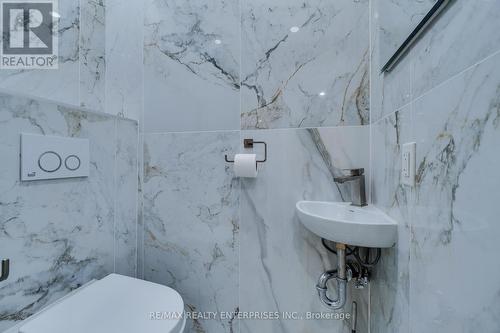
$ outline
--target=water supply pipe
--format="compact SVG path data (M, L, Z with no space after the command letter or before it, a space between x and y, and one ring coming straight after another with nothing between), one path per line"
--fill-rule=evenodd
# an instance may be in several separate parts
M336 270L327 271L320 276L318 283L316 287L320 300L328 307L333 310L337 310L343 308L346 302L346 289L347 285L346 262L346 254L345 256L346 244L336 243L337 257L338 261ZM334 277L337 282L337 299L332 299L328 297L327 293L328 291L327 284L329 280L333 279Z

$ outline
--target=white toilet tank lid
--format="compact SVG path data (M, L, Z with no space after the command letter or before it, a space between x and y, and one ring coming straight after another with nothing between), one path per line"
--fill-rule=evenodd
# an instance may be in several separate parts
M180 295L174 290L165 286L116 274L112 274L91 284L36 315L19 328L19 333L116 333L178 333L182 332L184 322L182 316L184 309L184 304Z

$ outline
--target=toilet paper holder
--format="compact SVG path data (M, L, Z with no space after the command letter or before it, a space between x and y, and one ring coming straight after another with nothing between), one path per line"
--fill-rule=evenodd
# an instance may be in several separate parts
M263 144L264 146L264 159L262 160L257 160L257 163L263 163L267 161L267 143L263 141L255 141L252 139L244 139L243 144L244 142L244 148L254 148L254 144ZM234 160L229 160L227 155L225 155L225 161L229 163L234 163Z

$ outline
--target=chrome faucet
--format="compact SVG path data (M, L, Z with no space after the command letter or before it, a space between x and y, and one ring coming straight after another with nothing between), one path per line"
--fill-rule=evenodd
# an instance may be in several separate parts
M333 178L335 182L340 184L348 182L352 182L351 191L351 197L352 205L362 207L367 205L365 183L364 168L358 169L348 169L350 174L345 176L337 177Z

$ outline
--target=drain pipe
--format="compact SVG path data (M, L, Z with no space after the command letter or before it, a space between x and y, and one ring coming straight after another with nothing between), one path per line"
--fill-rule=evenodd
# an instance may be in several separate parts
M346 302L346 288L347 284L346 269L346 263L345 252L346 246L345 244L337 243L336 245L338 262L337 266L338 266L337 270L333 270L323 273L320 277L316 288L318 292L319 297L324 304L328 307L333 310L337 310L343 308ZM334 300L330 299L327 294L327 282L335 277L337 281L337 292L338 298Z

